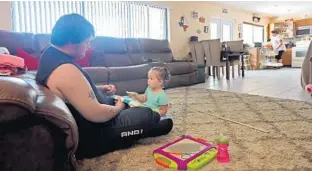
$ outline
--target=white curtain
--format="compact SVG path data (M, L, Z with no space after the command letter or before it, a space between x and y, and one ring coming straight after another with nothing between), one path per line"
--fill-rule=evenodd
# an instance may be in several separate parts
M144 38L163 39L167 39L168 35L167 22L167 9L165 8L142 4L136 2L124 1L12 1L13 27L14 31L21 32L44 33L51 33L52 28L59 17L65 14L76 13L83 15L94 25L96 31L96 35L103 36L130 38Z

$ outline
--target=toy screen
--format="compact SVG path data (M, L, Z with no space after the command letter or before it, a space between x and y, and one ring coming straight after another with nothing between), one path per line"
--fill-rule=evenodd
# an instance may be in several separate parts
M185 160L190 158L194 155L206 148L206 146L198 142L188 139L182 139L182 140L167 147L163 149L163 151L168 153L173 156L181 160Z

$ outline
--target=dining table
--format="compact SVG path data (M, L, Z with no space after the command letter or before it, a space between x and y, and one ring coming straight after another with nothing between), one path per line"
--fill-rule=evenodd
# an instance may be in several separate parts
M230 76L230 61L235 60L241 60L241 64L240 68L242 72L242 77L246 76L245 75L244 66L244 58L241 56L243 55L247 53L247 52L242 51L238 51L224 50L225 51L221 51L221 59L219 60L227 62L226 63L226 79L229 80Z

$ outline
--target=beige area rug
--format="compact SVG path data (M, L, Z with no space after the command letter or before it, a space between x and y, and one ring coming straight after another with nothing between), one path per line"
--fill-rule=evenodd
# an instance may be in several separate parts
M230 144L229 149L231 160L227 165L221 165L215 160L201 169L205 171L216 170L245 171L258 171L274 170L287 171L291 170L298 171L312 171L312 105L304 102L290 100L270 98L266 97L202 89L178 88L176 89L171 89L167 91L170 99L170 112L174 120L175 125L171 133L165 136L154 138L149 138L141 141L130 149L117 151L97 158L79 161L79 167L78 171L158 171L167 170L156 164L152 156L152 151L157 148L183 135L189 135L206 139L211 143L215 143L214 139L221 133L230 137ZM238 121L249 125L270 131L269 133L265 133L243 126L232 123L207 115L209 113ZM192 110L193 109L203 111L203 113Z

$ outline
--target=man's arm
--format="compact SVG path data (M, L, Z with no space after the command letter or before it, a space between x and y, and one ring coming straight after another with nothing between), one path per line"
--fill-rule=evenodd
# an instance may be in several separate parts
M56 69L51 75L48 83L54 84L57 89L66 99L66 100L78 110L84 118L92 122L105 122L111 119L117 115L122 109L121 107L105 105L106 104L100 104L97 99L89 83L84 76L74 65L70 64L63 64Z
M106 94L112 95L116 93L116 87L114 85L110 84L108 85L99 85L97 86L96 84L96 88L103 93L108 93Z
M106 87L103 85L96 85L96 87L99 91L103 92L107 91Z

